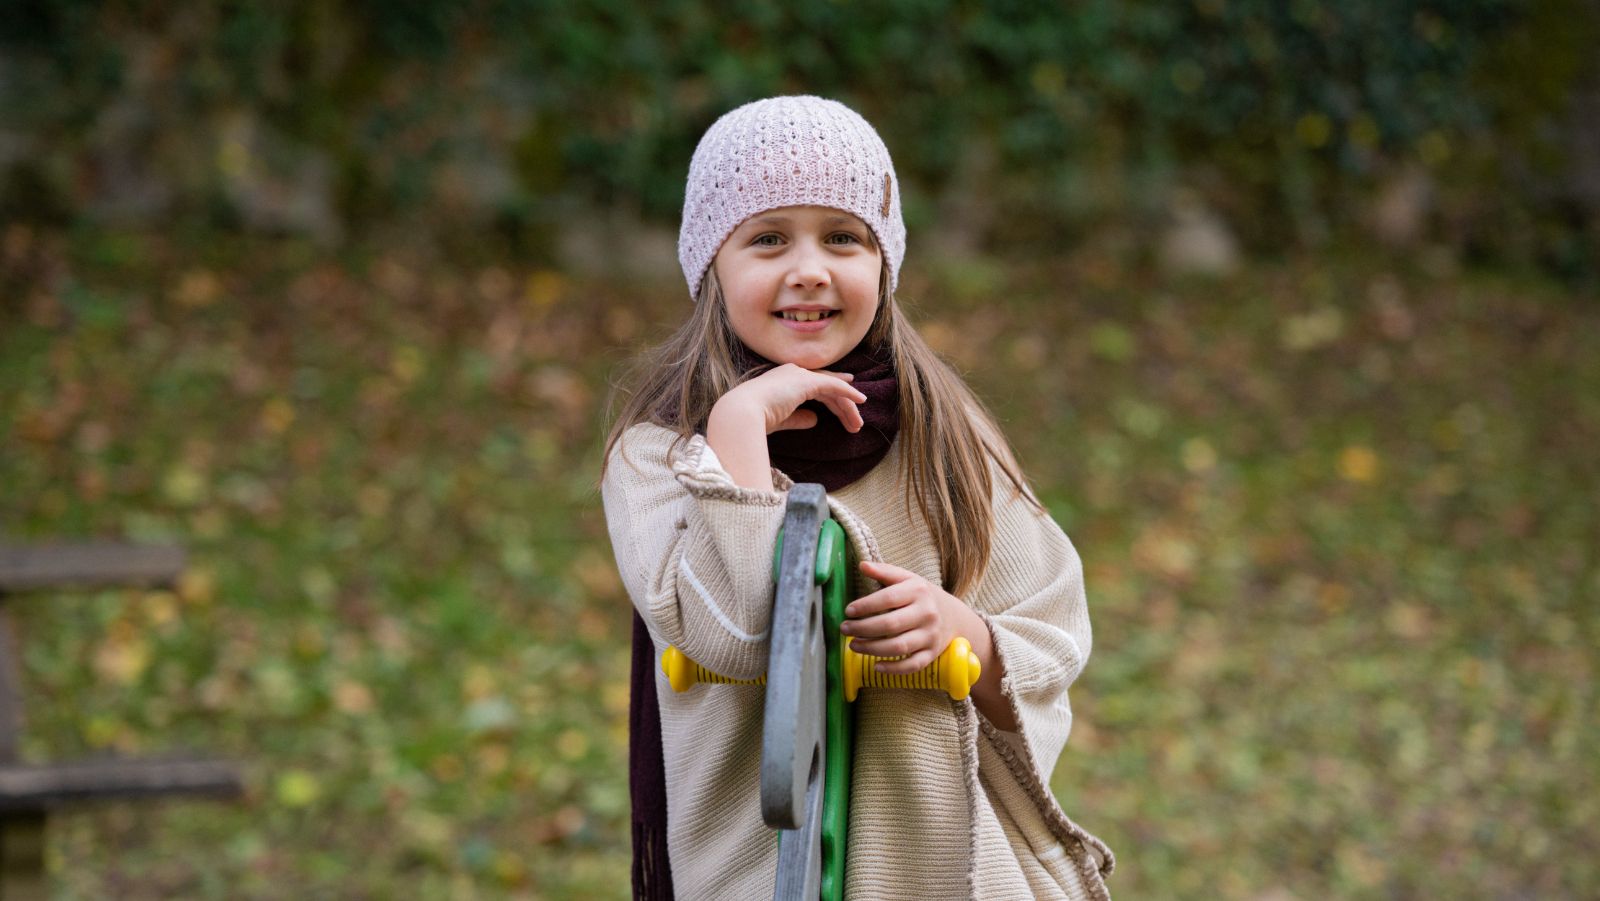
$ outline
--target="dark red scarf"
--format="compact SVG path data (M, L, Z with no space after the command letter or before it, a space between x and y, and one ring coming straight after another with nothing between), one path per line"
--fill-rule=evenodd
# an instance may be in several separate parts
M809 429L779 431L767 436L771 464L797 482L819 482L828 491L838 490L862 477L884 458L898 429L898 384L886 347L875 353L868 350L865 340L844 357L826 368L855 375L852 384L869 398L859 407L865 426L853 434L821 402L809 401L800 407L817 413L817 425ZM641 901L670 901L674 898L668 857L666 787L658 702L656 692L654 648L644 621L635 610L633 619L630 709L629 779L632 802L633 856L633 896ZM739 363L747 370L774 365L741 345Z
M808 401L799 408L816 413L819 422L812 428L777 431L768 436L769 456L773 465L797 482L820 482L827 491L838 490L864 476L884 457L898 429L898 386L892 364L886 352L877 355L867 350L864 342L827 369L855 376L851 384L867 396L869 400L858 407L864 421L863 429L854 433L847 431L841 421L820 401ZM752 366L772 366L770 362L745 349L744 353Z

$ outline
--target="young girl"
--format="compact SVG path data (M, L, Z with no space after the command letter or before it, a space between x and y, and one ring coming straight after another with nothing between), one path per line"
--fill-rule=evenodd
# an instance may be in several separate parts
M906 244L899 188L888 151L871 125L841 103L813 96L781 96L747 104L724 115L704 134L691 161L678 251L694 306L686 325L641 363L633 390L608 437L601 491L617 564L636 611L631 779L634 797L636 897L758 900L772 894L778 847L758 810L764 688L758 685L699 685L674 694L655 662L669 644L723 676L747 679L764 673L773 590L770 564L790 485L819 481L860 562L843 630L857 652L896 659L877 666L896 674L922 669L957 635L969 639L983 670L967 701L929 690L869 689L857 697L845 888L846 898L1108 898L1103 880L1114 864L1108 848L1065 816L1047 785L1072 724L1067 692L1089 656L1091 638L1078 553L1031 493L993 419L959 377L930 350L898 308L893 295Z

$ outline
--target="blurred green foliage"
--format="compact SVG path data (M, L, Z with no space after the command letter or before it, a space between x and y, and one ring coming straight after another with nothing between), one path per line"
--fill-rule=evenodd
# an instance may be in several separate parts
M636 205L647 217L672 222L681 204L683 174L697 136L722 112L750 99L782 92L822 93L854 105L883 132L913 190L907 204L913 227L935 216L933 199L954 182L973 181L1004 215L993 227L997 242L1050 247L1107 219L1159 216L1178 184L1199 190L1251 247L1275 251L1361 228L1361 204L1395 173L1417 166L1442 189L1431 230L1474 256L1542 263L1569 274L1590 266L1595 212L1574 207L1561 129L1575 91L1592 76L1600 15L1587 0L1365 0L1340 4L1273 0L1093 1L1070 5L911 0L886 3L566 2L535 0L135 4L29 0L8 13L4 93L8 128L36 139L27 158L9 172L5 208L16 216L69 218L98 186L119 177L94 137L140 135L143 157L122 167L175 185L170 196L150 203L216 224L234 224L240 199L224 185L257 153L266 169L294 170L296 153L318 155L332 173L319 187L346 228L405 213L447 219L452 196L465 194L505 231L537 248L560 226L561 198ZM290 149L259 148L218 124L248 112Z

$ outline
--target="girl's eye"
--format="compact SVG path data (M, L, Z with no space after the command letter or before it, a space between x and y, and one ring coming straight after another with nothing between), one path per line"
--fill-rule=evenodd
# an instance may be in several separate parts
M768 247L778 246L782 239L777 233L763 233L752 240L753 245ZM839 232L829 236L829 240L840 238L846 239L845 243L862 243L860 238L852 233L844 232Z

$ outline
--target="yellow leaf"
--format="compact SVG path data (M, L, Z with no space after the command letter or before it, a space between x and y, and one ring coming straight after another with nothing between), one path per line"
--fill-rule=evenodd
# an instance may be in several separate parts
M1363 483L1370 482L1376 477L1379 466L1379 459L1375 452L1365 446L1353 445L1345 448L1341 453L1338 462L1338 470L1341 476L1349 481Z
M141 606L149 623L153 626L162 626L173 622L177 616L178 606L178 596L172 592L163 590L146 592L141 601Z
M121 638L114 636L101 646L96 654L94 664L96 671L102 678L120 685L129 685L138 679L148 666L150 655L148 644L136 632Z
M211 603L215 595L215 577L211 570L201 567L190 567L180 576L177 586L177 594L185 602L198 605L206 605Z
M287 401L281 398L272 398L264 406L260 415L261 424L268 431L274 434L284 434L292 424L296 415L293 406Z
M304 770L292 769L282 773L278 778L276 784L276 795L278 802L289 808L302 808L312 803L320 796L320 784L312 774Z
M206 496L206 481L203 473L180 462L168 470L163 481L163 495L168 501L181 506L194 506Z

